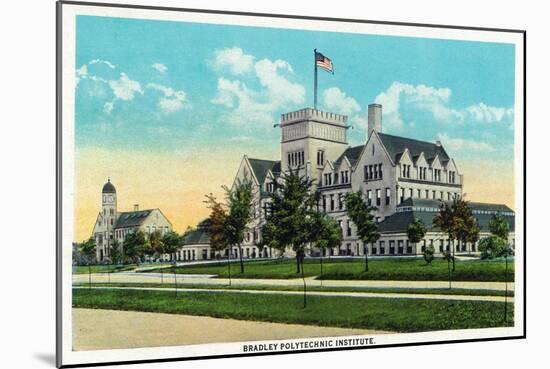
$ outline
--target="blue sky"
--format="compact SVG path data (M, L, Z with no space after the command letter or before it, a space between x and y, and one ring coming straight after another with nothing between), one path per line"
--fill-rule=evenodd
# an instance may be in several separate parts
M76 130L77 146L159 151L192 150L198 146L215 145L262 147L269 145L278 148L279 131L271 127L282 113L313 105L313 48L317 49L332 59L335 67L335 75L319 71L319 108L347 114L354 129L349 131L350 145L364 143L367 105L372 102L383 103L383 130L388 133L432 141L440 139L452 154L466 158L479 158L509 161L512 155L514 86L514 45L505 44L261 28L84 16L78 16L77 22L76 65L77 69Z

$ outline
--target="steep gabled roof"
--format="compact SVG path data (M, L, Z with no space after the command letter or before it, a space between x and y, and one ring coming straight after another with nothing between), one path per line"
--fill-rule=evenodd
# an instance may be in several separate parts
M279 173L281 169L280 161L265 160L261 159L248 158L251 167L257 179L260 184L264 182L268 170L270 170L274 173Z
M141 225L154 209L146 209L148 210L143 210L128 212L122 212L120 213L115 225L115 228L133 227Z
M426 159L431 159L438 155L441 161L446 161L450 159L443 147L434 143L385 134L386 133L377 133L386 149L392 158L396 158L402 154L407 148L409 151L412 158L424 152Z
M349 161L351 166L353 167L359 158L362 151L365 145L359 145L361 146L349 147L347 148L334 163L335 167L339 166L345 157L347 157L348 161Z

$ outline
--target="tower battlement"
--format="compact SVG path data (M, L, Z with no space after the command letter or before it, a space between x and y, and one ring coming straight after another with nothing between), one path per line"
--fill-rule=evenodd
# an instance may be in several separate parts
M324 123L334 124L344 126L346 125L348 117L346 115L336 114L338 113L327 112L311 108L304 108L299 110L282 114L281 115L281 125L285 125L294 123L302 121L312 120Z

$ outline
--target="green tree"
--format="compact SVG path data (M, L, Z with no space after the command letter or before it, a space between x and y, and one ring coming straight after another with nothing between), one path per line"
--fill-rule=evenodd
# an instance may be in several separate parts
M500 237L493 235L489 236L480 240L478 248L481 254L481 259L494 259L500 257L504 254L507 247L506 241Z
M444 251L443 252L443 259L447 261L448 265L448 275L449 289L451 289L451 280L452 282L451 273L451 261L454 260L454 256L453 256L451 251L450 250L446 250Z
M88 266L89 278L89 288L91 288L91 263L95 260L96 252L96 244L94 238L91 238L79 244L79 250L82 255Z
M175 259L175 254L180 246L181 242L181 238L175 231L170 231L162 235L161 240L163 247L164 252L169 254L171 262L175 262L176 258Z
M509 233L509 225L504 216L497 214L489 221L489 229L492 235L479 241L479 249L482 259L486 259L505 258L505 287L504 319L506 322L507 314L508 277L508 257L513 255L513 251L507 242Z
M497 236L501 238L506 241L508 240L509 232L509 225L506 219L503 215L499 214L495 214L489 222L489 229L492 235Z
M109 250L110 260L112 265L117 265L121 263L123 257L121 244L120 243L117 239L114 239L110 246ZM110 281L111 267L110 267L107 272L108 276L108 281L110 284Z
M476 220L467 201L462 198L458 199L455 199L452 203L442 202L440 206L440 212L434 217L433 222L434 226L446 234L453 245L451 252L452 258L452 270L455 271L455 250L454 241L465 242L469 239L474 238L472 231L476 229L479 233L479 228L476 228Z
M227 207L228 209L227 218L225 222L225 234L230 245L238 245L241 273L244 273L244 265L242 253L242 244L247 226L252 219L252 204L254 196L252 189L252 181L247 180L238 183L231 189L225 187L227 198Z
M163 261L163 256L165 253L164 246L161 239L161 232L157 230L149 234L149 241L146 248L146 254L154 259L157 258ZM161 283L163 283L164 271L162 266L158 269L160 269L161 279Z
M471 226L470 231L467 236L466 238L466 242L469 242L471 245L473 247L479 239L480 229L479 224L478 226L477 222Z
M144 233L140 230L128 233L123 243L123 248L125 257L127 258L129 262L133 262L139 265L143 257L148 246L148 242Z
M312 238L310 232L310 218L315 201L314 194L312 195L310 189L312 184L312 180L300 175L297 170L292 170L282 175L280 183L275 182L275 189L270 195L271 204L262 233L262 245L279 250L283 253L289 246L296 253L296 259L297 273L300 273L305 253L305 247Z
M116 265L122 263L123 255L121 244L118 240L115 239L111 244L110 249L110 254L111 262Z
M423 257L427 264L430 265L434 258L435 250L434 246L431 244L427 246L423 252Z
M335 220L317 209L310 218L311 236L311 241L312 245L320 250L321 278L323 274L323 255L325 250L337 247L342 243L342 229ZM322 285L322 278L321 283Z
M174 231L170 231L161 236L161 242L163 246L163 252L170 254L170 259L172 263L172 268L174 279L175 291L177 297L178 290L176 268L176 261L175 254L180 246L181 242L180 236Z
M344 199L347 214L357 228L357 235L362 241L364 245L372 244L378 240L380 236L378 230L378 226L375 221L374 216L372 212L376 210L376 207L370 206L363 201L362 193L360 191L347 194ZM368 249L365 247L365 272L368 272Z
M407 235L409 242L413 243L415 248L415 254L416 252L417 243L421 241L424 237L427 231L426 227L422 221L421 219L415 218L413 222L408 225L407 231Z
M231 286L231 245L228 239L227 228L227 221L228 215L225 206L220 202L216 198L211 192L209 195L205 195L206 199L205 202L210 210L210 215L208 219L208 229L210 237L210 245L213 250L220 252L224 250L227 252L227 258L228 274L229 286Z

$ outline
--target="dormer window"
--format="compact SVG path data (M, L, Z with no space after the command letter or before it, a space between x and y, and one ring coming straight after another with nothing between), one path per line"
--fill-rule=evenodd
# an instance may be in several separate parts
M425 167L419 167L419 179L422 180L426 180L426 172L427 168Z
M449 171L448 175L449 179L449 183L457 183L455 182L456 180L456 172L452 171Z
M405 178L410 178L410 165L402 164L402 177Z
M434 181L436 182L440 182L441 180L441 169L434 169Z
M347 170L345 171L341 171L340 174L341 179L341 183L344 184L349 182L348 172Z

